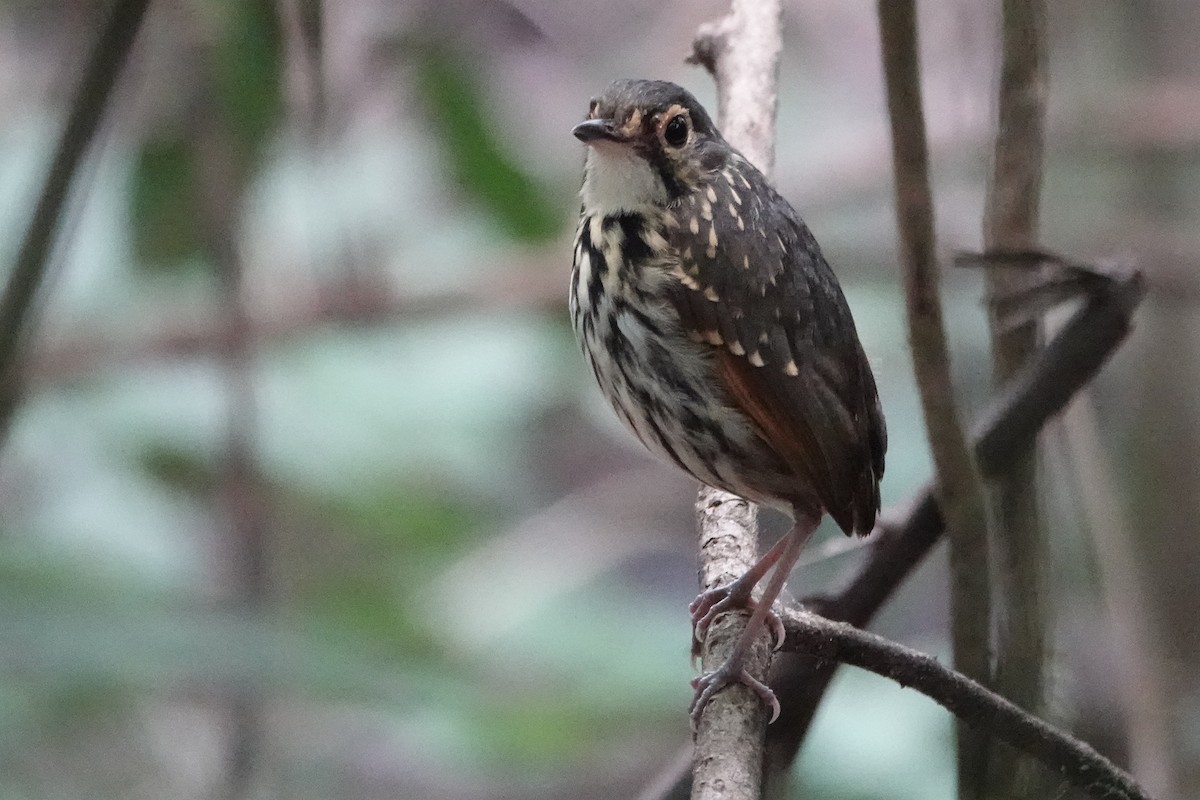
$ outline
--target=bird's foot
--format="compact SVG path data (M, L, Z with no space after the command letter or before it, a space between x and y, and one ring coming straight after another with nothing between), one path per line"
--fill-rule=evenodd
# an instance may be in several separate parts
M712 623L720 614L731 611L744 610L754 611L758 603L751 598L751 586L742 587L737 580L730 584L703 592L689 605L695 641L703 642ZM775 650L782 646L785 636L784 626L780 617L772 611L768 610L764 622L772 634Z
M740 683L751 689L763 702L770 712L769 723L774 722L780 713L780 705L774 693L769 686L750 675L745 669L740 658L734 656L729 659L716 670L694 678L691 684L696 693L689 709L692 729L696 730L704 710L715 695L729 684Z

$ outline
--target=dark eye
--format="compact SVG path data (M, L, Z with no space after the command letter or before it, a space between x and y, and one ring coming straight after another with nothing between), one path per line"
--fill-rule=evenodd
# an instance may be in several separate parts
M598 107L599 101L596 99L592 99L589 105L588 118L595 118Z
M687 119L684 115L680 114L672 118L665 127L663 135L666 143L674 147L679 147L686 143L689 132L689 127Z

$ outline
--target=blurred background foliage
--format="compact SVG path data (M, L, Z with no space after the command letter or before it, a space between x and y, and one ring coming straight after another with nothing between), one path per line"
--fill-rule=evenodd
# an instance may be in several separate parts
M682 63L697 25L723 12L722 2L568 4L539 0L189 0L154 4L71 202L40 310L25 400L0 459L0 798L524 798L633 796L687 741L688 602L695 591L690 482L646 457L609 417L578 358L563 309L582 153L568 132L596 91L621 75L673 78L713 104L709 79ZM1054 714L1120 760L1127 756L1130 669L1169 701L1170 746L1156 757L1182 797L1200 796L1200 626L1197 606L1200 422L1195 399L1200 195L1200 7L1188 0L1051 3L1052 90L1043 240L1078 257L1134 256L1152 284L1136 333L1092 389L1102 446L1082 458L1057 423L1044 436L1056 620ZM843 281L879 377L892 436L884 504L900 502L930 474L898 300L889 162L872 6L813 0L787 3L777 180L818 234ZM82 63L107 4L90 0L0 1L0 264L11 264ZM949 798L952 786L949 719L930 703L872 676L842 671L798 765L798 790L819 798ZM959 0L923 7L926 81L942 242L947 249L978 247L992 126L998 11ZM979 275L948 273L945 292L963 404L976 410L991 392ZM947 650L941 552L894 598L878 628L937 654ZM1111 475L1100 511L1124 537L1117 550L1095 538L1084 501L1099 462ZM854 569L852 553L806 567L792 582L799 594L831 585ZM1133 659L1118 645L1109 611L1136 607L1147 647ZM1128 581L1107 581L1112 558L1124 558Z

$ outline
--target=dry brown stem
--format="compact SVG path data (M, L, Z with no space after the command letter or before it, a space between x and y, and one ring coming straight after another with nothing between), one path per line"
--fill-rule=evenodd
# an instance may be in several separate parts
M888 110L891 121L897 216L900 237L910 345L950 548L951 624L955 667L984 686L990 683L990 591L986 507L981 483L954 398L948 348L941 311L927 147L921 89L915 4L912 0L878 0ZM982 797L987 761L987 739L960 724L958 757L959 797Z
M998 93L998 116L993 168L984 221L984 250L1029 248L1036 244L1044 146L1046 75L1044 0L1003 0L1002 60ZM1036 714L1043 708L1048 620L1042 572L1046 554L1045 533L1040 512L1036 448L1030 447L989 482L998 558L996 604L1002 611L996 646L995 688L1017 705ZM1001 386L1035 354L1041 338L1036 314L1011 326L993 304L989 317L994 381ZM1045 779L1022 765L1013 751L1001 748L994 753L989 767L989 790L994 796L1031 799L1044 797L1051 787ZM1038 283L1038 270L995 269L985 272L989 297L1004 296Z

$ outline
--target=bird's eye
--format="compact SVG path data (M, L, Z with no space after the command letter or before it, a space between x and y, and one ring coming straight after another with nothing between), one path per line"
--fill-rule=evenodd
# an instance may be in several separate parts
M680 114L673 117L667 124L664 129L663 135L665 142L673 147L680 147L686 143L689 133L689 128L688 121L685 115Z
M593 118L595 117L598 109L599 101L596 99L591 99L589 106L588 117Z

